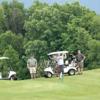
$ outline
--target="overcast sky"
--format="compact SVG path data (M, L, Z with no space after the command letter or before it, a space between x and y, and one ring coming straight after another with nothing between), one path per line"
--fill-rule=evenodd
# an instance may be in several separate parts
M90 9L91 10L95 11L96 13L100 15L100 0L39 0L45 2L46 2L50 4L54 3L55 2L60 3L60 4L65 2L68 1L66 2L71 1L69 2L74 1L79 1L81 5L83 5ZM24 3L25 7L30 7L32 4L34 0L17 0ZM0 0L0 2L3 1L12 1L10 0Z

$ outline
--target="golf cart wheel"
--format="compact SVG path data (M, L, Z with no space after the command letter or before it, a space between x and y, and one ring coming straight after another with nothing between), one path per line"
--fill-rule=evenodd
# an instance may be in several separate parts
M75 75L75 70L74 69L70 69L68 73L68 75L73 76L71 75Z
M52 77L52 73L48 72L47 73L47 77L50 78Z
M10 77L10 80L17 80L17 77L13 75L13 76Z

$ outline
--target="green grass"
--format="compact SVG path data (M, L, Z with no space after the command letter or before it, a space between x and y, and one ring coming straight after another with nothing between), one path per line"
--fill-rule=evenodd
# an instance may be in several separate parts
M1 80L0 83L0 100L100 100L100 69L96 69L96 70L85 71L83 75L67 76L64 77L64 80L60 80L57 78L50 78L52 79L44 78L39 78L34 80L30 80L14 81L5 81Z

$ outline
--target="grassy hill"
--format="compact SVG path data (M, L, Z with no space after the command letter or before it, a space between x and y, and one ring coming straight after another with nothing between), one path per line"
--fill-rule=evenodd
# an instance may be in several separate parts
M39 78L34 80L30 80L14 81L0 81L0 100L100 100L100 69L96 69L96 70L85 71L83 75L67 76L64 77L64 80L60 80L57 78L50 78L52 79L44 78Z

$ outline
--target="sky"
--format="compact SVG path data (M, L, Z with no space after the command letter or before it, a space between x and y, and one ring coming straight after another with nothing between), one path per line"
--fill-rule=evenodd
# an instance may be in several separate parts
M100 0L39 0L42 1L46 2L50 4L51 4L55 2L60 3L60 4L65 2L74 1L79 1L81 5L85 6L91 10L95 11L97 14L100 14ZM25 6L27 7L31 6L31 5L34 0L20 0L20 1L24 2Z
M39 1L45 2L51 4L55 2L56 2L60 4L64 3L65 2L79 1L81 5L85 6L91 10L96 12L96 13L100 15L100 0L41 0ZM34 0L17 0L24 3L25 7L30 7L32 4ZM10 0L0 0L0 2L3 1L12 1Z

